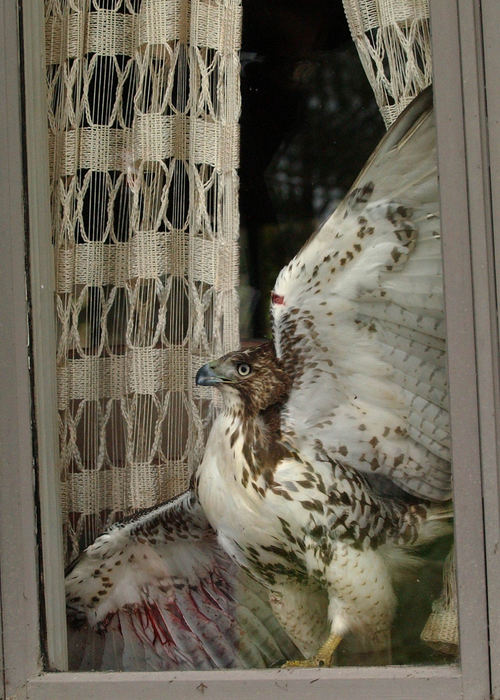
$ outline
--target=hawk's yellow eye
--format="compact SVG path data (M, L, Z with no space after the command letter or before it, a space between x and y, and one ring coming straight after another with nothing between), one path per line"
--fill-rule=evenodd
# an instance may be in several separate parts
M242 363L237 366L237 370L239 375L244 377L249 375L251 371L251 367L247 364L246 363Z

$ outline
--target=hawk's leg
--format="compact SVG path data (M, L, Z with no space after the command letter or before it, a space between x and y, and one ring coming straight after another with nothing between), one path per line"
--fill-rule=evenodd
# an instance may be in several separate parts
M341 636L335 634L331 634L315 655L309 659L289 661L284 664L282 668L311 667L327 667L331 666L336 648L342 640Z
M304 585L288 579L275 584L269 598L271 606L276 617L305 658L312 657L326 640L331 631L328 619L328 599L327 592L315 585Z

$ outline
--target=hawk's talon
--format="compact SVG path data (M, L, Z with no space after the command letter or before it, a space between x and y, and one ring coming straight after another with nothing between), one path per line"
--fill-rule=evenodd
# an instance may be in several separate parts
M292 660L283 664L282 668L296 668L300 667L305 668L317 668L330 667L332 664L335 651L342 639L339 635L332 634L320 648L317 654L312 657L302 660Z
M315 656L310 658L301 660L292 660L288 661L282 665L282 669L293 668L315 668L324 667L325 663L323 659L319 659Z

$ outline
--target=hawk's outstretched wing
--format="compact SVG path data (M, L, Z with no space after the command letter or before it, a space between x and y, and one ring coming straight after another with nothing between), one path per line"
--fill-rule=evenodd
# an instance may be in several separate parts
M304 455L316 448L319 440L329 454L370 475L387 490L393 484L420 498L438 501L450 499L450 461L439 209L432 93L428 90L413 102L386 135L340 206L279 275L273 293L272 309L276 352L293 379L293 387L283 415L283 432L293 437Z
M193 493L187 493L131 521L114 526L86 549L66 577L67 606L71 626L80 628L71 632L72 669L174 670L272 666L296 655L297 651L273 616L265 590L231 561L221 548Z

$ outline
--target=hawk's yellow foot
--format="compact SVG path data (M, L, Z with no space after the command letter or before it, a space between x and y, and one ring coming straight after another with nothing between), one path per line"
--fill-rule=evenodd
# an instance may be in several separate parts
M307 659L290 661L286 662L281 668L294 668L301 667L305 668L318 667L330 667L332 664L334 654L337 647L342 640L341 636L334 634L332 634L313 657Z

